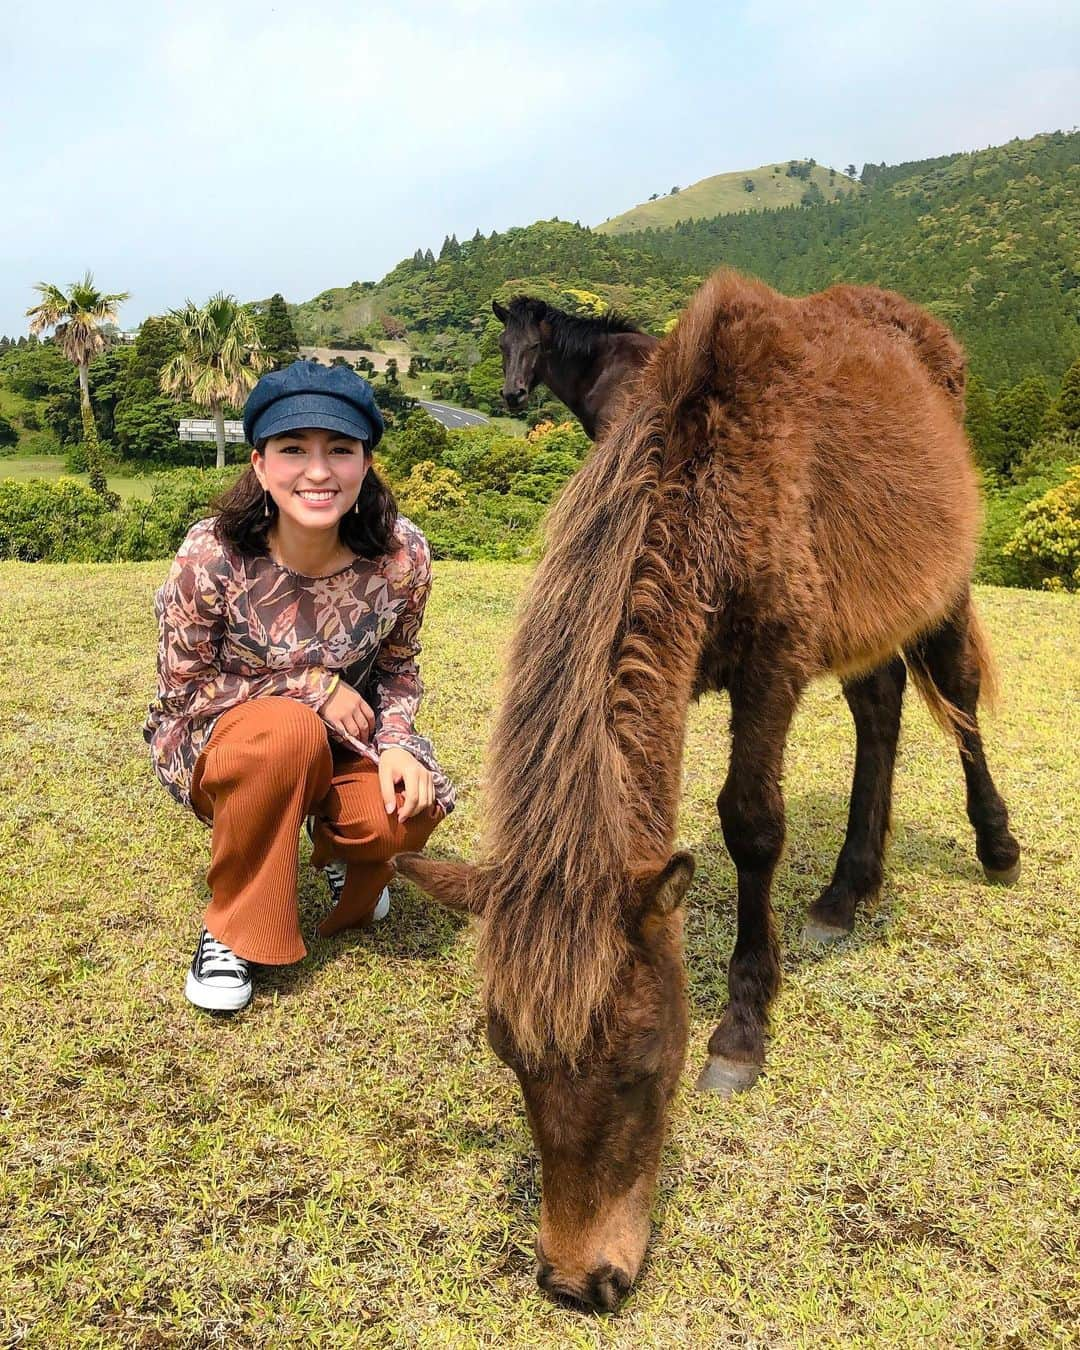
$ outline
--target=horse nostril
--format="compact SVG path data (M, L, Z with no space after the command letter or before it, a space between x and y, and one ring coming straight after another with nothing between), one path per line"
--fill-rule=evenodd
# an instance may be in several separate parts
M631 1278L619 1268L608 1265L597 1270L590 1276L589 1291L591 1301L598 1310L612 1313L621 1303L631 1288Z
M607 1264L600 1267L590 1275L585 1289L579 1289L560 1279L551 1264L545 1262L538 1266L536 1274L538 1286L561 1306L574 1311L613 1312L619 1307L631 1287L630 1277L622 1270Z

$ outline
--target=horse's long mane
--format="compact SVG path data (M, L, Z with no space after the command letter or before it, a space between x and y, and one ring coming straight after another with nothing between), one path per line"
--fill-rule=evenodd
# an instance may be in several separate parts
M612 308L600 315L577 315L558 309L541 300L525 296L517 296L507 305L511 318L520 322L534 322L545 321L551 325L553 348L556 354L570 362L585 361L594 354L598 337L611 334L643 332L639 326Z
M548 551L531 585L510 650L505 695L490 751L485 921L479 937L488 1001L510 1028L519 1052L533 1062L552 1048L573 1064L629 951L628 912L634 903L633 876L642 866L666 861L673 831L685 713L696 660L700 609L688 580L686 540L674 537L688 518L681 484L665 479L665 436L659 402L644 393L636 408L597 448L565 490L548 524Z

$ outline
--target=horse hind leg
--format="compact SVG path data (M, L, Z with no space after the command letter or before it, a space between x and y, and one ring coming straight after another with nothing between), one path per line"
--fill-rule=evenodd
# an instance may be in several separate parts
M882 884L884 855L890 824L893 777L906 677L905 663L898 657L861 678L843 682L843 690L856 726L856 755L846 837L830 884L808 912L803 934L805 941L824 943L838 940L852 931L858 906L876 898Z
M1020 875L1020 847L1009 827L1008 811L987 766L976 714L981 685L990 673L989 660L978 631L968 596L943 626L920 639L905 651L911 670L935 715L941 720L951 720L959 747L967 794L967 813L976 837L976 851L988 881L1011 885ZM952 710L959 711L959 719L952 715Z

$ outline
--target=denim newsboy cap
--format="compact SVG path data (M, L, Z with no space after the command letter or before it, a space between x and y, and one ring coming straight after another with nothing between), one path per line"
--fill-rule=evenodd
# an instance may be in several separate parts
M364 441L371 451L382 437L384 425L371 385L353 371L343 366L324 367L314 362L301 359L280 370L265 374L252 389L244 406L243 423L246 439L252 447L272 436L307 428L321 428Z

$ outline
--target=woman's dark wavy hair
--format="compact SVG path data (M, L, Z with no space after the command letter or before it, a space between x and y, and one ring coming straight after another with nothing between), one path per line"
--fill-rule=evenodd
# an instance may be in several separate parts
M243 554L250 556L268 555L268 534L278 515L278 507L271 496L265 495L253 468L249 467L236 483L218 498L212 508L216 512L215 533L219 540L230 544ZM374 559L394 551L396 546L395 529L399 510L391 492L372 466L365 475L357 502L339 521L339 538L344 545L360 557ZM255 447L263 454L262 445Z

